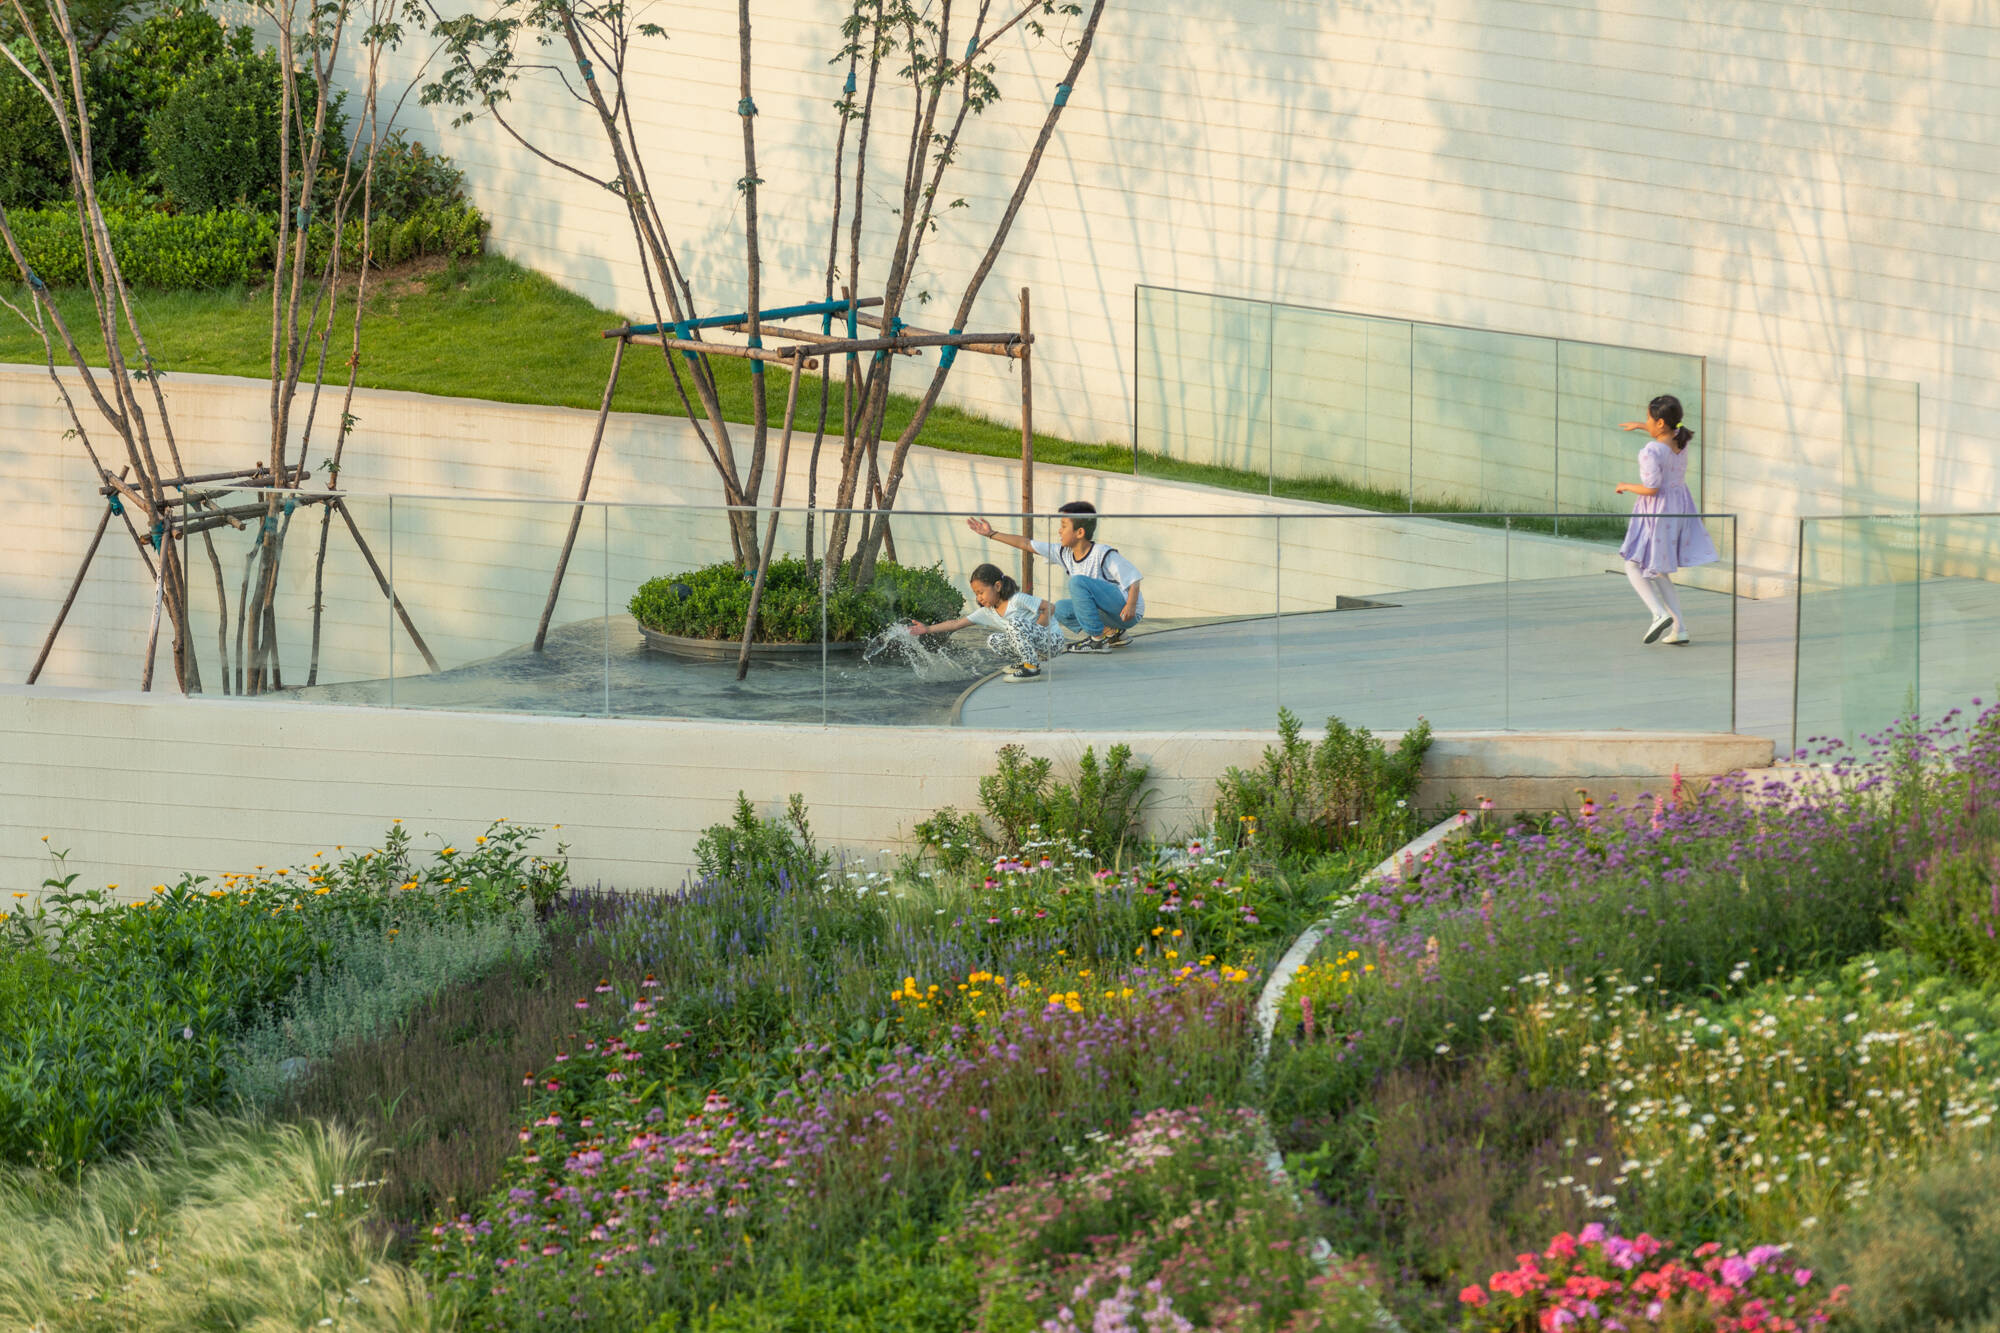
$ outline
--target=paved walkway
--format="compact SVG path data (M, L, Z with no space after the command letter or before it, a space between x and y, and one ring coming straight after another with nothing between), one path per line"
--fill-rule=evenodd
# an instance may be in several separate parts
M1064 656L1037 683L981 682L961 700L957 719L964 726L1145 729L1270 728L1282 703L1314 730L1330 715L1375 729L1404 730L1421 714L1439 729L1559 729L1734 730L1791 745L1795 599L1736 600L1733 626L1729 595L1689 589L1680 592L1693 643L1682 648L1641 643L1646 616L1622 575L1608 575L1378 595L1394 606L1271 617L1138 634L1131 646L1103 656ZM1884 720L1902 706L1915 652L1896 598L1913 594L1908 585L1809 596L1802 740L1819 720L1831 731L1862 707L1881 706ZM1924 681L1925 700L1991 697L2000 666L2000 585L1941 579L1924 585L1927 650L1933 623L1950 625L1952 652L1931 652Z

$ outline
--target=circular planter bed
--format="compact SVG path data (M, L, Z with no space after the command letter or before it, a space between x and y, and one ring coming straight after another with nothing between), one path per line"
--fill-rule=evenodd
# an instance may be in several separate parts
M646 649L679 657L697 660L734 660L740 651L741 641L698 638L667 634L648 628L642 624L639 628ZM823 650L821 642L803 643L753 643L750 650L753 658L790 659L821 656ZM858 653L865 645L859 641L834 641L823 646L826 653L837 655Z

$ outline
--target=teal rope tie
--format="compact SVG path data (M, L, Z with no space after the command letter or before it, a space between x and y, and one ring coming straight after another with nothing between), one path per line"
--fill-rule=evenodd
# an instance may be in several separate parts
M587 58L580 58L578 63L582 74L585 79L594 81L594 72L592 62Z
M901 335L905 327L904 321L898 316L892 316L885 332L891 337L896 337ZM879 362L885 360L889 354L888 349L879 349L872 360Z
M968 63L972 60L978 48L978 41L976 37L968 38L965 53L964 60Z
M119 495L114 493L109 496L109 504L110 512L114 515L123 515L124 511Z
M677 340L687 340L692 330L691 321L677 321L674 326ZM698 356L693 350L683 349L682 354L690 364L698 364Z
M152 526L149 536L150 545L156 550L160 548L162 535L165 526L163 521L156 520Z
M38 292L47 291L46 285L40 275L31 269L28 274L28 279L30 287Z
M288 497L283 504L282 511L286 517L290 517L296 508L297 502L296 498L292 497Z
M1073 86L1067 83L1059 83L1053 105L1057 108L1065 107Z
M266 535L275 535L277 528L277 520L275 515L266 515L261 524L261 531Z
M959 349L957 345L947 345L943 350L939 365L940 370L949 369L953 364ZM960 334L963 330L957 327L953 327L948 331L954 335Z
M739 100L737 107L737 113L741 116L748 117L755 116L758 112L753 100L746 96Z
M846 77L843 92L847 95L852 95L857 91L856 74L851 68Z
M295 212L295 225L301 231L308 230L312 214L310 209L302 205Z
M761 379L765 371L765 363L760 359L750 359L751 374ZM764 346L760 335L751 335L748 339L748 346L753 349L760 349Z

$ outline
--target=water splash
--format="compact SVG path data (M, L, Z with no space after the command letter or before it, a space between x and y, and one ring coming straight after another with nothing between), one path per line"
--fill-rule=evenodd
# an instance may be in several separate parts
M898 623L890 626L869 640L862 650L862 661L880 666L904 664L919 681L930 683L972 679L986 670L978 653L965 648L954 648L944 635L934 639L914 635L906 624Z

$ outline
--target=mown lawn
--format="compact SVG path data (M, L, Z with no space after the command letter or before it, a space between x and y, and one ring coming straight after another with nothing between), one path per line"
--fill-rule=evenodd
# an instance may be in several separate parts
M410 268L371 283L359 382L365 387L589 409L598 407L614 350L599 334L625 319L504 258L489 257L470 265ZM138 293L139 317L157 359L166 371L262 377L269 374L271 305L269 287L211 292ZM920 442L933 447L988 456L1017 457L1021 446L1018 422L997 422L942 405L928 419ZM613 407L623 411L680 415L681 405L658 349L637 348L628 356ZM1126 445L1080 442L1037 432L1036 457L1040 462L1130 474L1135 459ZM1282 481L1276 489L1285 496L1387 511L1407 510L1407 497L1327 479ZM1263 493L1270 489L1266 476L1147 455L1139 461L1144 475ZM748 363L715 359L727 419L747 423L753 415ZM72 289L58 294L59 307L94 363L104 360L86 293ZM0 321L0 362L41 362L45 353L36 334L10 315ZM352 304L342 303L329 364L328 380L338 382L351 335ZM885 435L895 437L909 421L916 400L896 394L888 412ZM789 376L774 366L769 372L772 418L781 419ZM800 420L817 420L818 397L809 384L801 389ZM835 384L828 423L839 423L845 387ZM912 388L921 382L913 368L902 372ZM26 293L16 286L5 293L20 304Z

